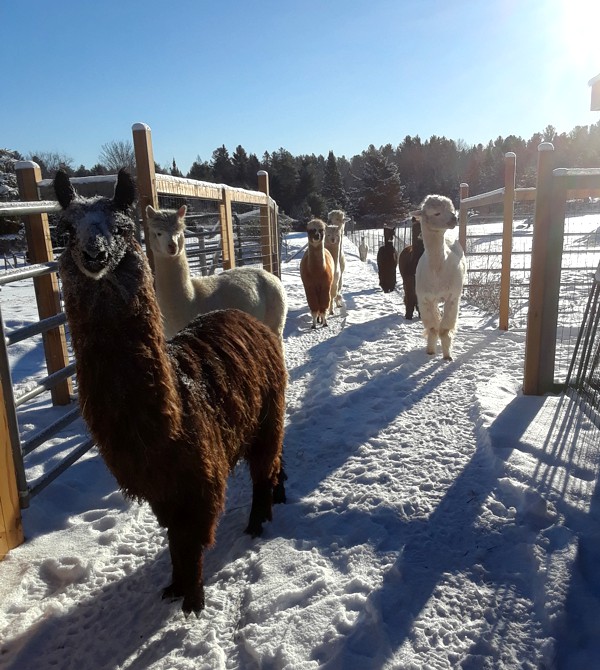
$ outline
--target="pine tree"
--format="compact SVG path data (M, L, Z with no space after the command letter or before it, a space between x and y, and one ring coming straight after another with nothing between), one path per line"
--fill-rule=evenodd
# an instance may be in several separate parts
M254 183L248 181L248 168L249 158L244 148L239 144L232 155L231 160L233 167L233 180L232 185L244 188L253 188L255 187Z
M362 168L362 173L358 178L359 183L354 193L353 210L357 216L376 224L393 223L403 216L407 208L408 203L404 200L404 187L401 183L396 166L385 158L372 144L367 151L363 153L364 162Z
M339 209L346 210L348 206L348 198L338 166L336 158L333 151L329 151L328 157L325 165L323 181L322 194L323 198L328 209Z
M176 163L175 158L173 158L172 163L172 165L170 170L170 174L173 176L179 177L183 177L183 174L179 169Z
M229 185L234 181L234 167L231 161L228 151L224 145L223 145L213 152L212 159L210 164L213 178L216 183L221 183Z
M211 182L214 181L213 178L212 171L209 164L205 161L200 160L202 159L198 155L186 176L191 179L194 179L200 181L207 181Z
M284 211L289 214L296 203L296 191L298 180L298 170L296 166L296 161L290 152L282 148L277 151L272 153L270 157L270 193Z

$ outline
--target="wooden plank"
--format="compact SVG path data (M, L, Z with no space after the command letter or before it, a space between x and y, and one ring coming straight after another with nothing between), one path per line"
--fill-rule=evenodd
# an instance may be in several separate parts
M543 371L541 370L543 347L548 341L547 333L542 332L546 321L544 317L545 295L545 284L547 273L546 265L549 246L549 234L551 223L552 181L552 171L554 160L554 148L552 143L541 143L538 149L537 182L532 244L529 303L526 338L523 393L527 395L542 395L550 389L544 388L541 382Z
M273 242L272 239L271 213L269 205L260 206L261 245L261 251L263 263L263 268L273 273L273 259L271 251ZM269 199L269 180L268 173L261 169L257 174L259 190Z
M480 206L503 203L504 188L496 189L496 190L473 196L464 199L462 202L470 207L476 206Z
M24 540L17 483L8 427L3 390L0 384L0 559L4 558L9 550L21 544Z
M29 262L33 264L52 262L54 258L47 213L37 213L25 217L25 227L28 250ZM57 274L52 273L33 279L39 317L43 319L53 316L62 312ZM43 334L44 349L48 373L52 374L62 369L69 364L69 358L64 326L60 326ZM20 198L24 201L40 201L37 184L41 177L41 170L37 164L27 161L21 161L16 164L16 172ZM70 377L56 385L51 391L52 400L54 405L65 405L71 403L72 383Z
M228 191L231 203L240 203L261 205L268 204L268 200L263 193L256 191L250 191L221 184L215 184L167 175L156 174L156 188L158 193L166 195L171 195L181 197L190 197L221 202L222 198L222 194L224 189Z
M231 195L228 189L222 189L222 201L219 206L219 212L221 227L223 266L224 270L228 270L235 267L235 253L234 244L233 221L231 202Z
M137 123L132 126L133 141L136 164L136 175L138 195L138 203L145 240L149 239L146 211L148 204L157 210L158 206L155 167L150 127L142 123ZM154 270L153 254L149 244L146 244L146 253L152 270Z

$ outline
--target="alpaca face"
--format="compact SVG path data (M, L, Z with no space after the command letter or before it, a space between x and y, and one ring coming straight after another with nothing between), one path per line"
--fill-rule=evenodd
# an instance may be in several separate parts
M119 174L115 191L115 196L112 200L105 197L83 198L78 196L73 189L67 174L59 170L54 181L54 188L59 202L63 208L58 229L69 236L65 252L70 254L81 273L97 281L115 269L123 258L135 230L135 224L129 214L129 209L135 199L135 187L132 179L123 169Z
M339 229L335 226L329 225L326 229L326 235L325 240L326 244L334 246L340 243L340 233Z
M313 219L308 223L307 228L308 240L309 246L316 247L322 246L324 242L326 228L326 224L320 219Z
M337 227L343 229L346 221L348 220L344 211L342 210L333 210L328 213L328 223Z
M454 228L457 224L457 219L455 210L451 200L444 196L434 195L430 195L423 201L420 212L422 225L425 224L430 230L439 230L443 231Z
M149 205L146 209L150 239L149 240L152 251L157 254L170 257L177 257L184 251L185 245L185 237L184 232L186 228L184 220L187 209L185 205L177 210L156 210Z

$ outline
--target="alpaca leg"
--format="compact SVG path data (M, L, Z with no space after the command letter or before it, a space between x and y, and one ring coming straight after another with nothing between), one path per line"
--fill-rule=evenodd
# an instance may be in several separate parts
M451 353L454 334L458 318L459 308L459 298L453 298L445 302L443 317L440 324L440 337L444 359L453 361Z
M320 318L318 312L311 312L313 322L311 327L312 329L316 329L318 323Z
M284 483L287 479L287 475L284 470L283 465L278 474L277 478L277 482L273 489L273 504L282 504L287 502L287 501Z
M440 329L440 339L442 347L443 357L446 360L453 361L452 352L452 332L447 329Z
M403 278L404 298L404 302L406 310L405 314L405 318L409 320L413 319L414 309L416 304L415 281L415 276L410 276Z
M440 325L440 314L438 306L433 300L424 300L421 309L421 315L425 330L427 341L427 353L430 355L435 354Z
M171 555L173 560L173 583L164 592L164 597L183 596L182 611L187 615L193 612L197 615L204 607L205 603L203 581L203 537L211 534L205 529L203 533L202 521L189 527L185 526L172 526L168 531Z
M275 395L265 401L266 411L258 429L257 435L248 449L247 459L253 484L253 494L252 503L248 525L245 531L253 537L261 535L262 531L262 522L272 520L272 502L285 502L285 491L284 482L287 477L284 472L281 457L284 430L283 417L284 400L282 391L280 398Z

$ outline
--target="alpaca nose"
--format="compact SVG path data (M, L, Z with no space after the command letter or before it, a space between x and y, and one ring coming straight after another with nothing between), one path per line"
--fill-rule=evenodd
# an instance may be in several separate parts
M174 242L169 242L167 248L169 254L172 255L176 255L177 251L177 247Z
M90 261L98 263L104 263L107 261L108 255L107 251L103 248L95 247L88 247L84 253L85 257Z

